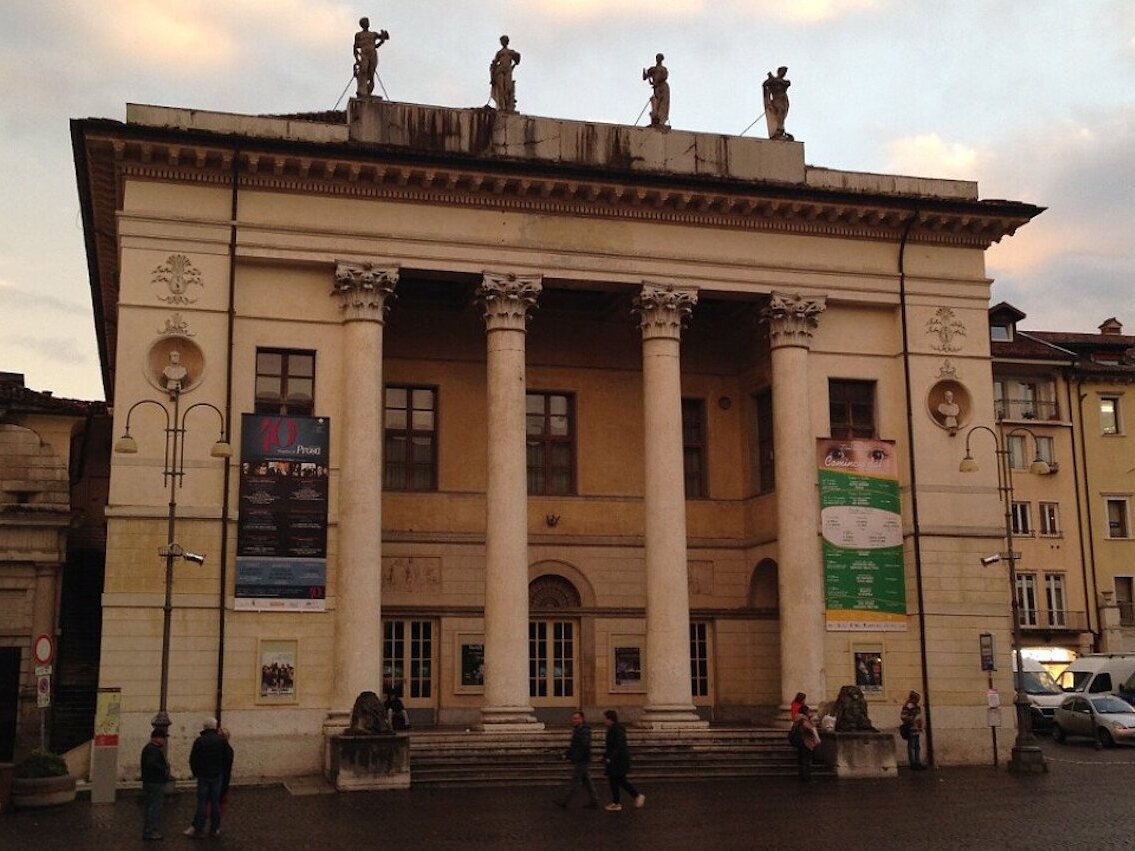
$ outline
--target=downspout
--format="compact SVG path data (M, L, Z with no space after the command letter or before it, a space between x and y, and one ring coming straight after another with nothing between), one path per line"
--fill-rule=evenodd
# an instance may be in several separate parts
M933 726L932 721L933 703L930 692L924 599L924 589L921 550L921 535L916 468L916 458L912 401L913 395L910 360L905 263L905 254L909 235L919 219L920 211L916 208L905 226L899 245L898 263L903 365L906 390L905 397L906 407L911 516L912 520L912 548L916 583L918 614L920 658L926 741L926 762L934 766Z
M1072 456L1074 479L1076 486L1076 502L1078 527L1080 531L1080 541L1081 557L1085 567L1085 610L1089 629L1093 634L1093 650L1097 650L1101 632L1092 628L1093 597L1097 591L1094 544L1094 521L1092 515L1089 481L1089 467L1087 459L1087 444L1084 423L1083 401L1086 397L1082 391L1083 387L1082 380L1077 379L1076 386L1078 429L1073 427L1073 439L1074 443L1078 432L1080 441L1081 464L1083 471L1083 498L1081 499L1079 470L1074 444ZM1067 381L1067 387L1069 410L1071 415L1071 381ZM1088 574L1090 570L1091 583L1088 587ZM1087 547L1087 553L1085 557L1085 542ZM1085 513L1087 526L1084 525Z
M231 169L231 204L229 250L229 261L226 378L224 414L226 434L225 438L231 445L232 423L234 333L235 329L235 278L238 204L238 184L240 151L239 147L234 150ZM220 724L223 701L226 624L226 613L225 598L227 587L230 498L232 465L227 460L224 469L221 520L221 545L218 602L218 627L217 672L215 699L215 716Z

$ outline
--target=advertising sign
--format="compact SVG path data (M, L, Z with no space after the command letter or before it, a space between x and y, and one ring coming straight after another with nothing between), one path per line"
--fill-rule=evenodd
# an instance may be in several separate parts
M329 474L329 419L321 417L246 414L242 417L240 487L238 522L235 609L324 611Z
M827 624L828 631L903 631L907 629L901 503L893 441L865 439L819 439L817 444Z
M98 693L94 726L94 747L116 747L118 744L121 715L121 691L117 688L100 688Z

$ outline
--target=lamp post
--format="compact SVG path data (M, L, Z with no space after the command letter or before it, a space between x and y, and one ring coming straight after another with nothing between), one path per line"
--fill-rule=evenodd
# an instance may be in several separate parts
M1006 432L999 424L997 432L985 425L972 426L966 433L965 455L958 469L963 473L974 472L980 469L972 456L970 445L972 435L977 431L987 431L995 441L995 454L997 459L998 489L1003 502L1006 550L1000 557L1007 561L1010 588L1013 638L1017 674L1014 679L1014 703L1016 714L1017 730L1009 766L1011 771L1019 773L1047 772L1047 765L1033 733L1030 702L1024 689L1021 621L1016 576L1017 554L1014 550L1012 515L1013 495L1012 463L1006 440L1017 433L1026 433L1032 436L1035 448L1038 444L1036 433L1025 427L1016 427ZM1050 471L1049 465L1036 453L1028 469L1031 473L1043 475ZM995 556L981 559L983 564L991 564L1001 559Z
M167 729L171 723L167 710L172 604L173 566L178 557L197 564L203 564L205 556L185 551L176 541L177 491L183 484L186 425L187 416L195 409L202 407L212 409L220 419L220 434L210 453L211 457L228 459L232 454L231 446L225 439L223 413L215 406L206 402L195 403L181 413L180 406L180 382L171 382L169 393L171 407L156 399L144 399L136 402L128 409L124 433L115 443L114 452L124 454L137 454L138 445L130 433L131 416L139 406L154 405L161 409L165 416L165 443L163 461L163 484L169 487L167 530L167 543L158 551L165 561L165 593L163 611L163 632L159 710L152 720L152 726Z

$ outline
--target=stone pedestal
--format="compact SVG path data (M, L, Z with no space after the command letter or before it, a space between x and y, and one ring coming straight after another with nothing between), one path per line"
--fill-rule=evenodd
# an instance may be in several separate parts
M890 777L897 777L898 773L894 735L889 733L877 732L821 732L821 742L817 750L818 758L824 763L834 767L837 777L855 779Z
M367 791L409 788L411 780L410 761L410 736L404 732L381 735L333 735L330 740L330 762L328 778L338 791Z

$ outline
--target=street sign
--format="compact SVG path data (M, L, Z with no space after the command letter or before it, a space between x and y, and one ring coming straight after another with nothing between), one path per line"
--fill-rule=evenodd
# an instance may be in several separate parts
M37 677L37 708L47 708L51 706L51 675L43 675Z
M33 653L35 661L40 664L49 664L53 661L55 649L53 640L48 634L41 634L35 640L33 647Z
M45 676L50 676L53 672L53 666L49 664L47 665L36 665L34 671L36 677Z

